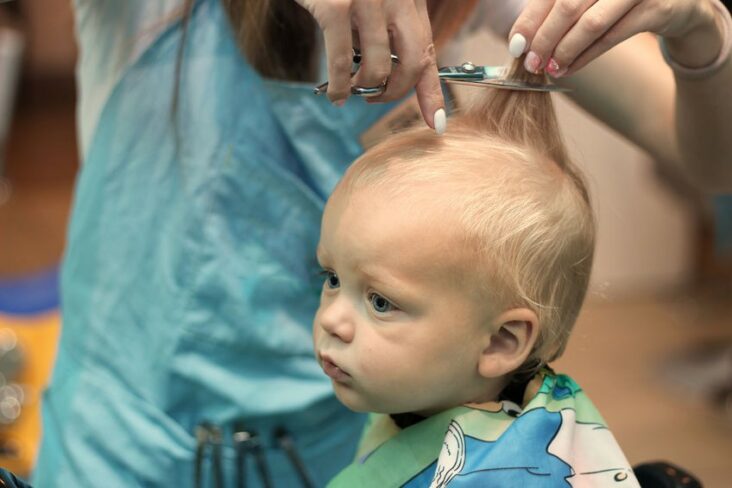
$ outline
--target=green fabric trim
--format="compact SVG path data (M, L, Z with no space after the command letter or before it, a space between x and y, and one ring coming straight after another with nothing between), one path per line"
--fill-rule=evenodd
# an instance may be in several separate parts
M438 458L446 431L453 418L471 410L466 407L457 407L428 418L415 425L401 431L370 454L362 464L358 459L345 469L326 486L330 488L348 488L368 486L389 487L401 486Z
M606 422L590 399L574 380L567 376L561 375L547 375L544 380L537 394L525 407L523 411L527 412L537 408L544 408L551 412L557 412L569 408L575 410L577 423L596 423L608 427ZM560 398L554 398L559 391L564 395Z
M363 458L391 438L399 434L401 430L394 422L389 415L372 413L369 416L362 435L356 454L355 461Z

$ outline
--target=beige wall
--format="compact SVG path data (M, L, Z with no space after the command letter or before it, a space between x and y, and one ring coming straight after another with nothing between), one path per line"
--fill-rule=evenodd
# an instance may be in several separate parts
M592 282L593 296L598 297L631 297L637 294L652 294L672 290L687 285L691 277L694 216L681 201L657 182L652 173L652 163L643 152L580 110L567 99L557 95L557 110L564 134L574 158L584 169L589 181L598 220L599 236ZM479 34L467 40L464 50L465 59L480 64L501 64L507 61L505 44L487 34ZM466 88L472 90L483 88Z

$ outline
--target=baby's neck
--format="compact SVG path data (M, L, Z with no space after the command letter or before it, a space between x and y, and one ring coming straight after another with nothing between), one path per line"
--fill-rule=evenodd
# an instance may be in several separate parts
M522 408L527 396L527 388L530 383L532 378L527 379L524 381L512 381L511 377L502 382L502 387L497 393L493 393L489 398L481 398L481 401L470 402L466 402L460 405L454 405L451 407L439 409L434 409L417 412L412 412L393 414L389 415L400 429L405 429L431 416L458 406L467 405L477 405L492 402L500 402L507 401L513 403Z
M511 376L505 376L500 378L486 380L481 386L478 393L468 395L461 401L450 405L436 406L432 408L412 412L408 412L425 418L459 406L473 404L481 404L499 401L503 392L511 383Z

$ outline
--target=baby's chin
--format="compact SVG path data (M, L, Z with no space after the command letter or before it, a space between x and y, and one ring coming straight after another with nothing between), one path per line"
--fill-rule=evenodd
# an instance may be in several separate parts
M367 401L359 394L352 389L336 383L334 383L334 388L336 396L341 403L349 409L355 412L368 413L376 411L372 409L372 403Z
M397 404L390 397L389 401L371 397L367 398L362 394L351 389L340 385L335 385L335 392L338 399L343 404L349 409L355 412L366 413L391 414L410 413L420 409L417 405L409 405L409 401Z

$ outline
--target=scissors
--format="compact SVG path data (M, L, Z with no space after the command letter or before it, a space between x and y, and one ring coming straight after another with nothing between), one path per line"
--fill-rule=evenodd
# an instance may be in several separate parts
M438 73L440 80L446 83L474 86L487 86L496 88L527 91L554 92L570 91L568 89L551 83L532 83L508 78L508 68L504 66L489 66L475 65L469 61L457 66L448 66L439 68ZM381 95L385 91L387 82L374 87L351 86L351 94L367 98ZM353 48L353 61L355 68L352 75L356 74L362 58L360 51ZM320 95L327 93L328 81L314 87L313 94ZM391 54L392 64L399 64L398 56Z

